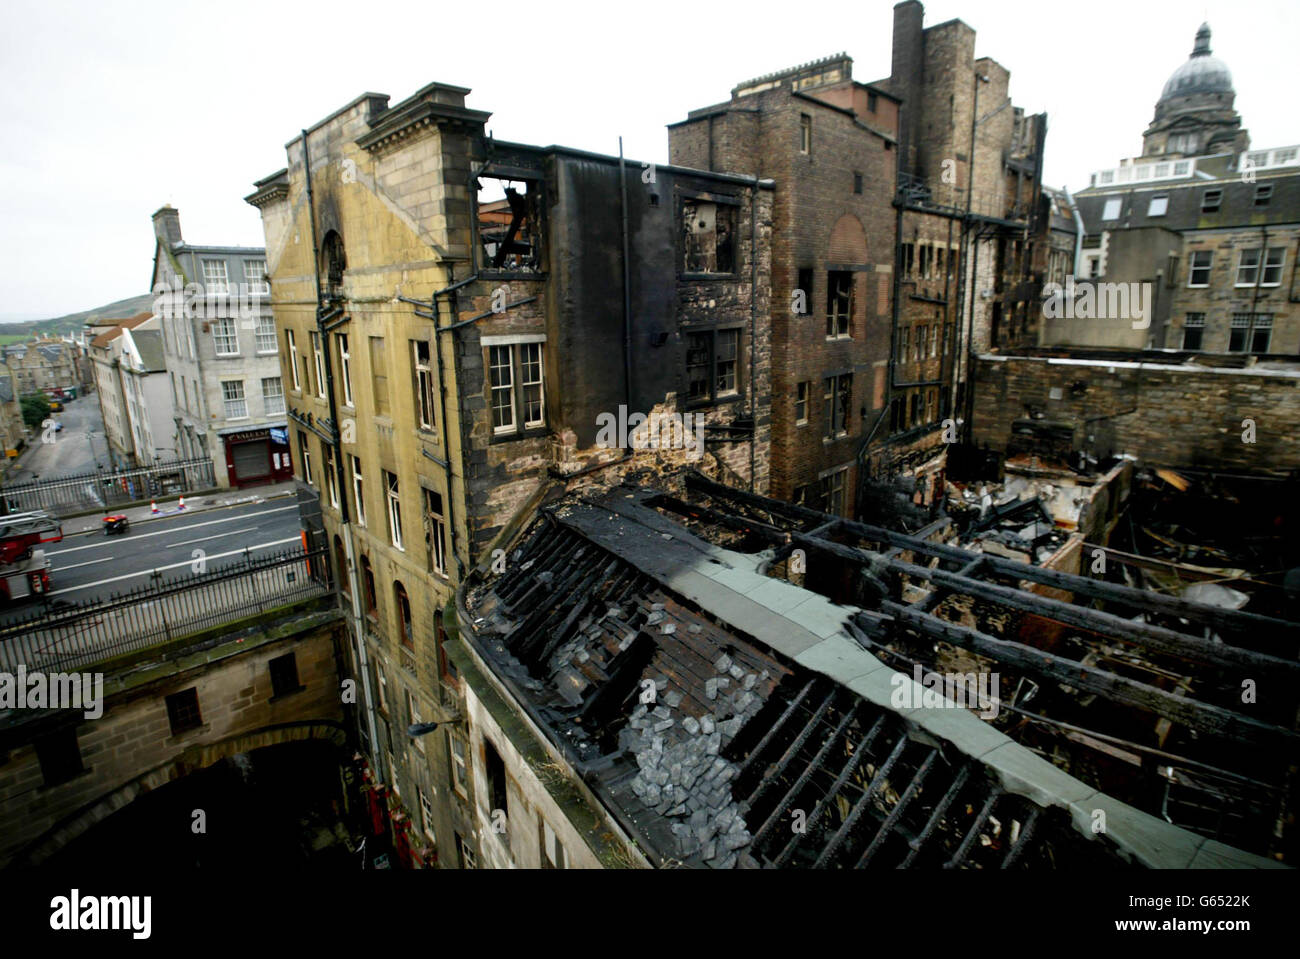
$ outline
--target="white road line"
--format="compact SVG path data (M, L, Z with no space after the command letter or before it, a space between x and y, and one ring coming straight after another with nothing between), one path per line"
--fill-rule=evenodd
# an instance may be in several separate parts
M86 590L111 583L150 575L152 573L190 566L194 560L185 560L175 563L156 567L69 588L49 591L46 595L52 596L70 592ZM205 562L267 548L294 543L301 544L301 536L294 536L284 539L265 543L204 557Z
M149 533L134 534L129 532L125 535L132 541L144 538L166 535L172 535L192 529L234 521L246 521L251 518L291 510L297 510L297 505L256 512L251 514L243 514L205 522L186 525L178 529L163 530ZM75 551L117 545L112 541L103 542L54 551L46 551L47 556L54 556Z
M249 527L240 529L184 541L172 544L167 544L165 548L169 549L177 547L224 537L246 532L256 531L257 527Z
M67 566L52 566L52 572L60 572L90 565L98 564L110 561L115 557L109 557Z

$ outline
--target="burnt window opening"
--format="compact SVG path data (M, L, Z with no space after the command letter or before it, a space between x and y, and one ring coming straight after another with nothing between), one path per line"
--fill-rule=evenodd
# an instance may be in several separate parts
M738 363L740 330L732 328L688 333L687 338L687 401L692 404L703 403L739 394Z
M846 338L851 336L851 319L853 307L853 273L846 271L831 271L827 274L828 280L826 331L826 338Z
M325 297L330 300L338 300L343 298L343 275L347 267L346 254L341 236L335 231L331 230L326 234L322 246L323 272L325 276Z
M540 243L538 207L539 183L501 177L481 176L476 180L477 190L476 211L481 263L484 270L519 273L537 273L540 269Z
M824 382L824 407L826 414L826 422L825 439L835 439L848 434L851 412L852 374L842 374L826 378Z
M491 740L485 737L483 741L484 745L484 765L489 795L489 814L495 821L497 810L504 814L508 829L509 817L508 799L506 784L506 770L504 762Z
M267 663L272 683L272 698L274 699L300 691L306 688L300 683L295 652L290 652L272 659Z
M682 230L684 241L683 271L694 274L730 274L736 272L735 254L736 208L732 205L691 198L682 201Z
M797 275L797 291L803 295L795 301L796 315L805 316L812 314L811 303L813 292L813 284L814 272L812 268L799 268Z

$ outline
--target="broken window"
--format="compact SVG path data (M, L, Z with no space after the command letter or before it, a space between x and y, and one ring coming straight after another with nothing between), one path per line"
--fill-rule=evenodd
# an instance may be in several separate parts
M740 330L734 328L688 333L687 338L687 402L699 403L738 394L738 359Z
M852 374L841 374L826 378L825 383L824 399L827 417L825 438L832 439L847 434L850 411Z
M540 270L540 241L537 197L540 192L540 183L485 175L478 178L476 206L478 231L482 268L486 270L532 273Z
M726 274L735 273L735 254L734 241L736 225L736 208L732 205L688 197L682 204L682 227L684 238L684 273Z
M324 260L326 280L326 288L325 292L327 299L334 300L343 298L343 275L347 266L345 250L341 236L335 231L331 231L325 236L322 246L322 255Z
M430 343L425 340L411 341L413 353L413 368L415 383L416 411L418 427L422 430L432 431L436 422L434 411L434 391L430 355Z
M443 512L443 502L441 494L432 490L424 489L426 529L427 559L429 571L446 576L446 527Z
M490 817L495 821L497 812L503 813L507 824L509 820L506 781L506 771L504 762L491 740L484 737L484 766L487 780Z
M394 590L395 610L397 615L399 630L399 637L401 644L409 649L414 649L413 634L412 612L408 595L401 581L394 581Z
M826 333L827 338L842 338L851 336L850 326L853 302L853 274L847 271L833 271L828 273L828 299Z

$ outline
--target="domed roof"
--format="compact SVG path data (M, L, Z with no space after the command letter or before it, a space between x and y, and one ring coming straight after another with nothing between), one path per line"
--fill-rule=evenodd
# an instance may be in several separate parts
M1211 31L1208 24L1202 24L1197 33L1193 51L1189 59L1175 70L1163 88L1161 101L1193 94L1220 93L1235 94L1230 71L1224 63L1211 55L1210 44Z

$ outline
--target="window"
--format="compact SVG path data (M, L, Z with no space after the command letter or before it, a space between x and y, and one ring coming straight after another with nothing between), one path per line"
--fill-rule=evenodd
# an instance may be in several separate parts
M806 155L811 153L812 125L812 120L810 116L805 114L800 114L800 129L799 152Z
M843 374L826 378L825 383L824 398L826 413L826 438L831 439L847 434L850 413L852 374Z
M1167 213L1168 205L1168 195L1158 195L1151 198L1148 208L1148 217L1156 217L1163 216Z
M915 359L919 361L923 359L927 340L928 328L927 324L921 324L917 329L916 343L915 348Z
M543 372L541 358L542 343L522 343L520 347L521 380L524 424L525 428L537 428L544 425L543 382Z
M242 380L234 381L221 381L225 415L227 419L238 419L247 417L248 413L244 390L244 385Z
M937 357L939 353L940 324L936 322L931 328L930 357Z
M338 352L344 405L351 407L355 405L353 398L351 372L351 355L349 349L349 336L345 333L338 333L336 337L336 344Z
M324 458L326 486L329 493L330 504L332 508L338 509L339 503L336 465L333 447L326 443L322 443Z
M398 480L396 475L387 471L382 471L386 495L388 529L391 545L400 550L404 550L403 544L401 518L400 499Z
M354 498L356 503L357 521L358 525L365 527L365 508L364 491L361 462L356 456L350 456Z
M436 843L436 838L434 826L434 816L432 804L427 794L422 787L416 787L420 804L423 830L430 841Z
M1285 247L1274 247L1267 250L1261 286L1278 286L1281 281L1285 257Z
M305 432L299 430L298 434L301 474L300 478L310 486L314 486L313 472L311 466L311 458L310 454L309 441Z
M268 354L277 352L277 341L273 317L259 316L257 320L256 333L256 349L259 354Z
M36 740L35 747L45 787L52 787L73 779L84 769L77 739L77 726L69 725Z
M298 354L296 350L295 336L293 330L285 330L288 357L290 362L292 384L292 388L296 391L301 391L300 373L298 362Z
M1120 215L1122 203L1122 198L1107 199L1104 208L1102 218L1104 221L1117 220Z
M197 694L197 687L192 687L165 697L165 701L172 735L177 735L183 732L200 727L202 723Z
M1270 344L1273 321L1272 314L1233 313L1231 321L1229 352L1248 353L1268 353Z
M264 413L268 416L283 414L285 410L285 401L281 377L262 378L262 389L264 405Z
M1187 313L1184 325L1182 350L1196 351L1202 349L1205 320L1205 313Z
M492 419L494 433L513 432L516 424L514 405L513 366L513 346L489 346L489 361Z
M809 268L800 268L798 271L797 290L803 295L795 302L799 309L795 314L805 316L812 314L811 305L813 293L813 270Z
M374 620L378 619L378 611L376 585L372 566L367 556L362 556L361 561L362 583L365 605L365 612L368 617ZM379 677L380 687L380 707L386 710L383 694L383 685L384 681L382 673Z
M385 354L385 343L383 338L371 336L369 340L370 359L372 382L373 397L376 415L386 416L390 415L387 369Z
M541 865L543 869L566 869L566 862L564 849L555 833L543 819L539 821L539 841Z
M1273 184L1266 184L1257 186L1254 197L1254 206L1260 207L1269 205L1272 196L1273 188Z
M349 568L343 543L339 536L335 535L333 541L335 562L339 586L345 596L351 597L350 579L348 573Z
M446 576L446 528L443 513L442 495L432 490L424 489L428 570Z
M229 288L226 261L206 259L202 261L205 291L206 295L223 295L229 293Z
M1211 268L1214 252L1206 250L1191 251L1189 262L1189 272L1188 287L1205 287L1209 285Z
M446 646L447 638L443 623L443 611L439 609L434 613L435 635L438 659L439 673L443 680L454 684L458 679L458 673L454 664L446 654Z
M270 290L266 277L266 264L264 260L245 260L244 265L244 271L247 288L250 294L269 294Z
M910 327L904 327L899 330L898 349L897 361L902 362L907 360L908 356L910 340Z
M316 381L316 390L318 397L322 398L326 397L326 381L324 359L321 336L317 331L311 331L310 338L314 361L314 366Z
M495 819L498 811L505 814L506 822L509 823L509 814L506 771L504 762L491 740L484 736L484 766L487 783L490 818Z
M736 223L736 206L691 198L682 201L682 219L684 238L684 272L696 274L729 274L735 272L735 253L734 242Z
M300 683L297 669L295 653L290 652L270 660L268 664L272 685L273 699L296 692L306 688Z
M1259 277L1259 268L1261 251L1258 247L1254 249L1244 249L1240 251L1235 285L1239 287L1256 285Z
M859 172L854 172L853 177L853 190L854 194L862 194L863 190L863 175Z
M737 366L739 329L724 329L692 333L687 335L687 384L688 402L706 402L738 393Z
M853 273L845 271L833 271L828 273L828 288L826 334L827 338L845 338L851 336L850 327L853 304Z
M809 397L811 385L811 381L805 381L797 383L797 390L795 404L795 419L796 425L806 425L808 420L808 409Z
M239 354L237 331L233 319L226 318L213 320L211 326L215 351L218 356L231 356Z
M411 608L408 595L401 581L394 581L394 590L395 610L399 632L399 638L402 645L409 649L414 649L412 620ZM408 691L408 707L410 703L410 697Z
M1207 189L1202 196L1201 211L1204 213L1217 212L1220 207L1222 199L1222 189Z
M868 92L867 108L869 112L876 113L878 108L878 95L874 92Z
M467 747L463 737L452 733L449 737L452 760L452 785L455 792L463 798L468 798L468 784L466 762Z
M417 423L421 430L433 430L435 425L433 383L430 362L430 343L425 340L412 341Z
M462 868L467 869L476 869L476 860L472 850L464 841L459 833L454 833L455 843Z

